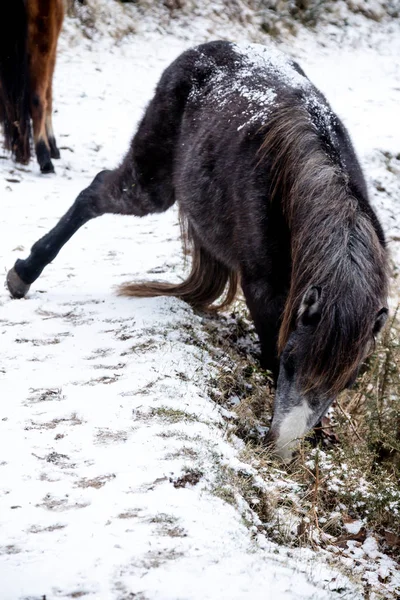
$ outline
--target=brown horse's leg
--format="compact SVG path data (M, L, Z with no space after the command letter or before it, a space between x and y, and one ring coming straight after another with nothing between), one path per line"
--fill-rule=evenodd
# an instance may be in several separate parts
M50 150L50 154L51 158L56 159L60 159L60 153L58 148L56 142L53 129L52 120L52 78L54 70L55 62L55 51L51 58L50 63L50 71L49 84L47 88L46 102L46 113L45 122L46 132Z
M0 119L4 136L5 148L11 151L16 162L27 164L30 158L30 110L27 43L28 27L27 14L25 4L22 0L14 0L11 2L1 3L2 12L0 20Z
M49 61L49 74L46 98L47 102L45 122L47 136L49 144L51 158L56 159L60 159L60 153L55 139L52 122L52 87L53 77L56 59L57 45L58 38L62 25L64 13L64 9L62 0L56 0L54 4L54 32L53 41Z
M50 148L46 131L47 97L47 93L50 71L49 59L51 55L52 41L54 25L50 16L54 8L50 0L33 0L27 2L28 20L28 43L30 80L31 112L35 147L37 159L42 173L48 173L55 172L50 156Z
M45 117L47 106L45 83L45 75L43 75L43 79L40 77L42 85L37 84L39 78L33 81L31 99L31 109L33 125L34 140L37 159L40 166L41 172L45 174L54 172L54 167L51 161L50 148L46 131L46 124Z

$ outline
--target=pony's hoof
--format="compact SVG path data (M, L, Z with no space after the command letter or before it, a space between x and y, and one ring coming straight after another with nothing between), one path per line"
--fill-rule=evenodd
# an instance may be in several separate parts
M7 287L12 297L16 299L20 299L25 297L28 292L30 288L30 284L24 283L17 273L14 267L8 272L6 281Z
M42 174L48 174L53 173L55 172L53 164L50 161L41 166L40 169Z

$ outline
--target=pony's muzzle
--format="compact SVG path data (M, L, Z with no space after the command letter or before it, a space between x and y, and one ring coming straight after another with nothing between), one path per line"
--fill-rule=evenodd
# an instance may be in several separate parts
M283 445L280 443L279 428L274 428L272 427L269 431L265 439L265 444L269 452L276 457L280 458L283 462L288 463L292 460L294 451L296 447L296 440L285 441Z
M14 299L21 299L25 297L28 292L30 288L30 284L25 283L19 276L16 271L14 267L7 273L6 285L11 295Z

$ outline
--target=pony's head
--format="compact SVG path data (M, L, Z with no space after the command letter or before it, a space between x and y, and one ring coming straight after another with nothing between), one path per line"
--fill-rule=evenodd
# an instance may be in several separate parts
M352 302L333 303L324 298L324 289L319 286L310 286L303 295L297 311L295 323L281 352L279 373L275 398L274 414L268 441L273 442L276 452L285 460L290 459L297 440L313 427L325 413L340 391L352 385L356 378L361 364L373 346L374 339L386 322L388 311L385 307L366 309L365 304L360 318L360 311L355 310L355 314L350 314Z

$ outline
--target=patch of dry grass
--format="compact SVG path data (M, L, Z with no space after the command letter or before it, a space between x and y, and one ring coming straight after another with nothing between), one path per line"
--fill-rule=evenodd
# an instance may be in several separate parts
M273 391L269 374L259 368L257 338L243 302L238 302L230 316L204 320L218 372L211 386L211 394L215 401L231 411L229 434L246 442L241 454L242 461L251 467L249 472L226 473L214 492L228 502L238 504L238 497L245 499L244 517L248 507L256 516L257 524L275 541L298 546L330 547L343 544L349 539L363 542L367 534L375 537L382 551L398 559L400 555L400 345L399 339L400 323L396 312L358 378L355 388L341 394L323 424L324 434L302 441L294 461L286 468L270 454L262 441L272 415ZM352 537L345 528L346 522L361 520L364 526Z

